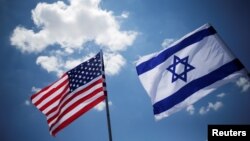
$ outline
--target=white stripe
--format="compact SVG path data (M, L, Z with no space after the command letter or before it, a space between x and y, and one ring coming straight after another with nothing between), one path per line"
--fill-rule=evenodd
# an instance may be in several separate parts
M54 88L61 84L63 82L67 79L68 79L68 76L66 75L60 79L52 85L46 90L40 93L38 91L38 95L32 99L32 102L33 104L37 102L42 96L50 91Z
M66 87L68 86L68 82L66 83L56 91L49 96L50 97L45 98L42 102L37 105L38 110L39 109L46 104L52 100L57 96L61 94Z
M189 56L188 60L188 64L189 64L195 67L195 69L188 72L187 75L187 82L180 80L176 81L172 84L172 73L166 70L166 68L173 64L173 55L168 59L164 62L153 69L147 72L140 75L139 77L144 87L147 91L151 99L153 104L171 95L177 91L191 81L201 77L229 62L235 58L228 54L227 54L224 47L225 45L217 41L220 40L217 36L212 35L205 38L199 42L193 44L189 46L174 54L175 55L182 59ZM178 69L178 65L175 70L176 72Z
M80 87L79 87L71 93L67 95L61 103L63 103L67 100L73 95L78 92L84 89L90 85L94 83L99 79L103 77L101 76L98 77L94 79L88 83Z
M58 105L61 100L62 99L59 99L52 104L42 111L45 115L52 109L57 106L58 106ZM62 95L62 97L69 92L69 88L67 88L67 89Z
M82 98L90 94L94 91L99 88L102 88L102 83L101 83L97 85L96 85L87 91L79 95L74 98L68 103L63 107L62 107L59 115L58 116L60 116L60 114L61 114L68 108L73 104L75 103ZM58 110L54 112L47 116L47 119L49 119L55 115L58 111L59 109ZM61 104L61 105L65 103L64 102L68 99L65 99ZM50 122L49 125L53 124L53 122ZM72 94L69 95L72 96ZM68 98L70 98L69 96ZM59 117L55 117L57 118Z
M90 85L94 83L99 79L103 77L101 76L100 76L96 78L89 82L89 83L78 88L73 92L66 96L62 102L61 101L61 105L73 95L78 92L84 89ZM54 115L50 116L52 115L48 115L49 118L53 116Z
M79 100L80 99L90 94L95 90L102 87L102 84L97 84L99 85L96 85L92 88L84 93L83 93L79 95L73 99L63 107L62 108L59 114L56 118L58 118L59 115L60 117L60 113L61 114L68 108L73 104ZM55 115L55 113L56 115L59 109L58 110L54 112L47 116L49 117L46 119L49 119ZM53 124L54 123L50 122L49 125ZM63 101L61 105L65 103Z
M64 103L68 98L69 97L79 91L85 88L94 82L102 77L103 76L100 76L96 78L92 80L92 81L85 85L78 88L72 93L66 96L65 99L60 103ZM54 103L50 106L45 109L44 109L43 113L47 114L51 109L58 105L58 103L62 100L60 99ZM69 88L66 92L66 93L69 92ZM51 114L55 115L53 113L55 112L51 113ZM49 119L51 117L49 114ZM48 117L47 118L48 120Z
M101 75L96 78L92 80L86 84L80 87L79 87L71 93L72 95L82 90L83 89L84 89L90 85L94 83L98 80L102 78L102 75Z
M57 118L55 118L50 122L49 121L48 125L50 128L52 124L56 122Z
M158 56L158 54L159 54L165 51L165 50L170 48L178 44L185 39L194 34L195 34L195 33L208 28L212 26L208 24L204 24L204 25L187 34L182 37L171 44L165 49L162 50L158 52L153 53L146 55L143 56L139 58L140 59L136 61L136 66L137 66L149 60L154 57Z
M52 133L54 129L55 130L57 127L61 126L59 125L61 124L68 119L73 116L78 112L89 104L93 102L95 100L104 95L104 94L103 90L102 92L100 92L96 95L90 99L89 99L83 103L80 104L72 110L66 114L60 119L62 120L60 120L52 127L51 131Z
M213 84L206 87L200 90L195 93L194 93L189 97L187 98L183 101L177 104L173 107L168 110L156 115L155 114L155 119L158 120L163 119L161 118L167 117L172 114L190 105L191 105L210 93L212 92L218 87L224 84L225 83L233 80L240 77L240 76L244 76L245 70L241 70L241 71L236 72L228 76L221 80L214 83Z

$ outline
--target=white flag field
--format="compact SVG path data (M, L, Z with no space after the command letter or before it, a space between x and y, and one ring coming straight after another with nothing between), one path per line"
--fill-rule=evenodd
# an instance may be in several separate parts
M228 82L232 81L241 76L245 76L247 74L245 68L238 59L234 56L232 54L218 35L215 29L210 24L206 24L186 35L162 51L141 57L136 64L136 68L140 81L151 99L156 120L158 120L168 116L198 101L203 97L207 95L220 86Z

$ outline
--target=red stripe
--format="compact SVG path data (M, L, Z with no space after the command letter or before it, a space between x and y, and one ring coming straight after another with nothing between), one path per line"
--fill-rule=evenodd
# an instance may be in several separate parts
M82 94L94 87L94 86L100 84L98 83L102 83L102 78L101 78L97 80L90 85L74 94L75 95L71 95L72 96L68 98L65 102L61 103L66 97L68 95L64 95L62 99L56 108L57 109L51 109L54 110L58 110L57 114L54 115L54 116L47 120L48 122L48 123L52 121L54 118L58 116L58 115L61 111L62 107L63 107L68 103L74 98L81 94ZM49 111L48 113L53 113L50 111ZM68 94L69 96L70 94L70 93ZM48 115L50 114L46 114Z
M49 87L53 85L57 82L61 80L66 74L66 73L62 75L60 79L49 85L44 88L38 92L34 94L31 96L31 100L33 100L36 96L45 91L48 89L49 89Z
M85 101L91 98L100 92L104 90L103 89L102 87L100 88L99 88L95 90L90 94L78 100L69 107L64 111L62 112L64 113L61 113L61 109L64 107L61 107L58 114L56 115L58 116L54 116L52 117L57 117L57 119L50 127L50 129L53 128L54 125L60 120L61 120L61 118L69 112L71 111L76 107ZM51 122L54 118L53 119L51 118L47 120L49 121L47 122Z
M105 99L105 96L104 95L100 97L94 101L87 105L79 111L73 115L65 121L58 126L57 128L52 131L51 132L54 137L61 129L62 129L67 126L72 122L92 108L101 102Z
M45 114L47 116L54 112L58 109L58 106L57 106L53 108Z
M69 85L67 83L67 85L60 94L59 94L55 97L40 108L41 112L42 111L51 105L58 100L62 98L61 97L67 94L69 89Z
M48 85L50 86L47 86L38 92L36 93L31 96L31 100L33 100L36 96L45 91L48 89L50 89L48 88L52 85Z
M52 89L41 97L38 101L33 104L36 105L36 106L40 104L41 102L54 93L63 86L67 83L68 83L68 79L67 79L61 83L56 87Z

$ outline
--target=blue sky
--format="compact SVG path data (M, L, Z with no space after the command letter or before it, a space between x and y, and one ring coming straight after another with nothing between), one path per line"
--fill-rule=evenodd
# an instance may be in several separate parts
M113 140L126 141L205 141L207 137L207 124L250 124L250 106L249 102L250 96L250 84L243 78L223 86L191 106L160 121L155 122L151 103L137 76L134 63L139 57L162 49L171 42L179 38L206 23L212 24L234 54L244 65L249 72L250 68L249 44L250 30L250 2L245 0L211 0L193 0L189 1L179 0L90 0L50 1L28 0L0 0L0 45L0 79L1 83L0 88L0 141L7 141L23 140L30 141L76 141L80 140L93 141L108 140L105 111L102 106L91 110L60 132L55 138L50 136L45 117L29 101L30 96L38 90L53 82L64 72L97 52L102 48L105 54L108 95L109 93L111 121L113 133Z

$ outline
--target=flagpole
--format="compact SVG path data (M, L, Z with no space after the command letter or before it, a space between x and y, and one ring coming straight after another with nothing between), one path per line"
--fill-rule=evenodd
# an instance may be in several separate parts
M105 93L106 95L105 101L106 105L106 110L107 120L109 135L109 141L112 141L112 132L111 128L110 115L109 111L108 98L107 92Z
M102 49L100 52L102 64L103 74L104 80L105 90L106 88L105 93L105 97L106 111L107 121L108 131L109 137L109 141L112 141L112 133L111 126L110 115L109 108L108 99L107 88L105 78L104 62L103 58L103 54Z

